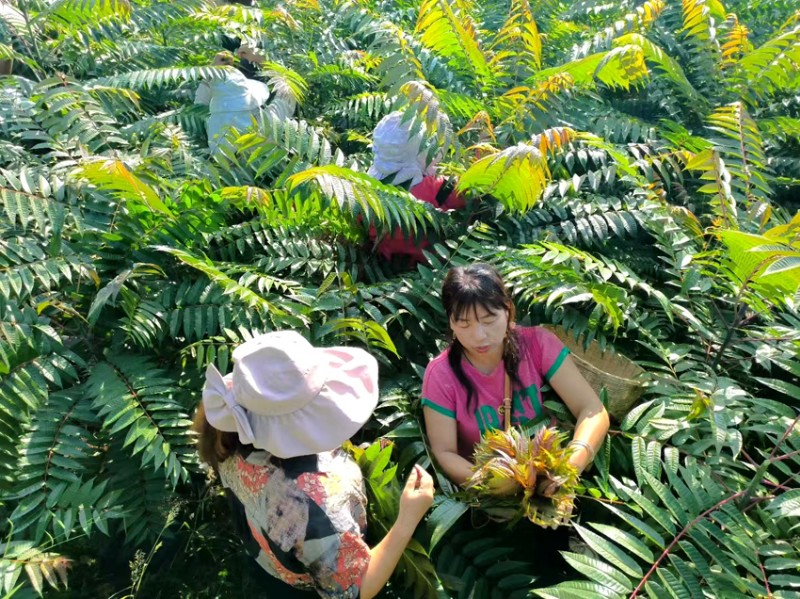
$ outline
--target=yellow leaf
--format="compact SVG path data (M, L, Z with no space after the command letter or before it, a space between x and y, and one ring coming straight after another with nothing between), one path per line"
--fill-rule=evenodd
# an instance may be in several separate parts
M779 240L792 246L796 246L800 241L800 212L798 212L790 222L785 225L779 225L765 232L764 236L769 239L774 240Z
M159 197L156 191L133 174L124 163L118 160L101 160L88 163L78 169L77 173L100 189L107 190L124 199L139 201L146 205L150 210L160 212L167 215L171 215L170 211Z
M41 597L43 588L43 578L40 570L35 563L25 563L24 568L33 587Z
M688 160L685 166L686 170L701 170L705 171L712 160L712 156L713 150L707 149L696 154Z
M421 5L416 27L416 31L423 45L447 58L458 58L460 62L471 67L480 78L492 78L492 73L487 56L481 47L475 24L470 15L466 3L458 0L424 0Z
M472 165L461 177L458 187L460 193L469 190L482 194L491 194L512 210L523 211L531 208L537 203L550 176L545 160L539 149L531 145L521 143L494 154L482 158Z

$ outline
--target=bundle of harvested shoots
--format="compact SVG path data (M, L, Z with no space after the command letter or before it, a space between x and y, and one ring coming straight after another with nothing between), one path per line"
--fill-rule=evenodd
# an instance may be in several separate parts
M532 438L513 428L507 431L495 430L488 431L476 447L474 473L465 486L468 495L492 516L502 520L515 520L523 516L541 527L555 527L565 522L571 515L579 473L568 461L572 449L564 444L567 436L553 428L542 428ZM543 496L537 491L553 481L560 483L558 490L550 497Z

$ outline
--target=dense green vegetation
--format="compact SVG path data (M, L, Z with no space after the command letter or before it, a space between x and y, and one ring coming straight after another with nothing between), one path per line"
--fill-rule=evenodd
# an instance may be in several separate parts
M258 585L231 532L220 490L199 467L188 427L207 362L228 368L231 347L256 332L296 326L318 344L349 343L367 346L382 361L382 405L363 438L394 437L394 448L359 453L373 500L372 535L392 512L391 454L402 477L416 460L428 463L418 422L420 377L427 360L444 346L446 327L437 295L446 268L480 259L496 263L512 286L522 321L560 324L625 353L649 371L644 399L614 429L585 482L575 533L559 560L556 541L531 527L471 529L469 517L441 480L437 507L387 593L394 596L523 597L796 597L800 589L800 384L800 213L800 13L791 0L615 0L483 0L258 0L258 7L217 4L210 0L0 0L0 69L14 69L0 80L0 537L0 594L4 597L224 597L253 596ZM299 100L297 118L243 133L225 155L210 158L206 147L203 109L191 104L198 80L222 75L208 64L226 35L257 43L267 52L266 78ZM450 144L440 171L457 176L472 208L464 214L442 214L367 176L370 132L382 115L397 107L416 112L434 138ZM432 241L429 266L408 270L376 259L367 225L424 232ZM566 411L553 402L552 411L568 426Z

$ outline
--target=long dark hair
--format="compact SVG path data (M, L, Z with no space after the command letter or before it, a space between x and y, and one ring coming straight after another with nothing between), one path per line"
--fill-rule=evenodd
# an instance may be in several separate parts
M520 358L518 337L513 325L516 313L514 305L509 296L502 278L494 267L485 263L477 263L466 267L454 267L447 273L442 288L442 301L448 320L458 320L479 306L492 313L504 310L508 312L508 328L503 351L503 358L506 371L514 383L520 384L518 373ZM448 362L457 379L467 391L467 409L471 411L474 406L475 390L466 375L462 366L463 348L455 336L453 336L448 355Z

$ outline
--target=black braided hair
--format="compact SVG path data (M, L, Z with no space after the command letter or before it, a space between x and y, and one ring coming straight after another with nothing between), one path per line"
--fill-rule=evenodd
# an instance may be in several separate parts
M465 267L454 267L447 273L442 288L442 302L449 321L458 320L470 311L475 311L478 305L491 313L507 310L509 326L504 344L503 358L506 371L514 383L520 384L518 372L520 361L520 355L518 334L513 327L515 316L515 307L497 270L491 265L484 263L478 263ZM463 347L453 335L448 356L448 362L457 379L467 391L467 410L473 411L475 398L475 390L462 368Z

